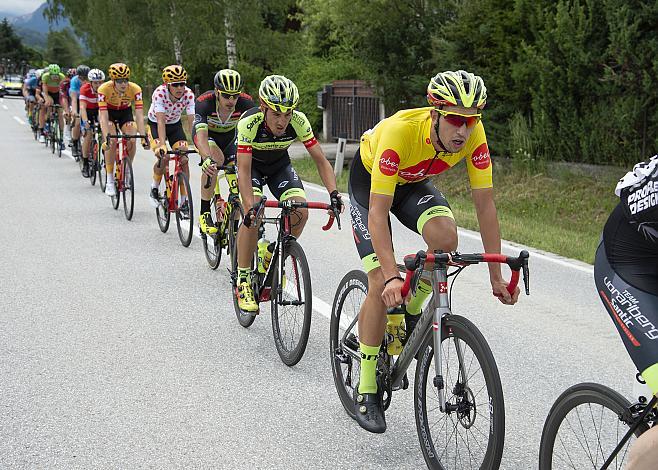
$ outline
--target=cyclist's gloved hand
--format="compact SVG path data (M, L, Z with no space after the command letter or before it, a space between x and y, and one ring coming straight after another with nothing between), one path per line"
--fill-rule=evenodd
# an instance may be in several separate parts
M248 228L250 228L255 219L256 215L255 207L251 207L244 215L243 224Z
M162 157L166 153L167 149L165 144L159 144L161 145L157 145L153 150L156 157Z
M213 161L211 157L206 157L201 163L201 168L204 174L211 177L215 175L217 171Z
M339 213L343 213L344 209L344 205L342 201L342 195L336 190L335 190L330 193L330 199L332 208L336 210Z
M145 150L149 149L150 145L148 139L144 138L142 138L141 141L142 146ZM165 149L166 151L166 146Z

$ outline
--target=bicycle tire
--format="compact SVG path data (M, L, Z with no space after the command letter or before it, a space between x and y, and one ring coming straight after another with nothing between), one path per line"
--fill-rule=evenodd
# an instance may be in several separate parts
M101 147L98 143L98 162L97 160L98 169L97 167L98 172L99 186L102 193L106 192L105 191L107 180L107 170L105 164L105 153Z
M58 158L61 158L62 154L63 138L63 129L60 128L58 123L56 137L57 135L57 141L56 145L57 145Z
M158 207L155 209L158 225L162 233L167 233L170 223L169 199L167 196L167 187L166 174L161 179L159 189L158 187L158 192L160 196L159 203Z
M217 196L214 194L209 204L211 208L210 213L213 225L218 228L218 232L212 235L208 235L201 232L201 237L205 255L207 262L211 269L216 270L221 262L222 252L221 242L222 236L228 236L228 223L223 223L219 224L217 220L218 219L216 205ZM227 213L228 207L227 205L225 212L225 217L230 215ZM222 234L223 230L227 234Z
M570 387L560 395L551 408L544 425L540 443L539 470L555 470L563 468L600 468L626 433L631 423L629 409L631 405L629 401L617 392L603 385L594 383L582 383ZM567 417L575 409L583 435L576 437L575 445L568 449L565 446L565 439L569 436L558 435L564 422L571 428L571 432L576 434ZM603 422L604 409L609 423L617 429L613 432L611 428L593 431L597 438L596 449L590 449L590 443L584 434L585 428ZM614 460L609 468L621 469L629 448L634 439L630 438L621 452L621 462ZM577 409L580 405L588 405L582 409L587 422L584 427ZM642 424L635 433L636 438L649 428L646 424ZM591 404L600 405L602 411L593 413ZM560 447L562 452L566 452L566 459L556 452L556 446ZM605 443L600 442L602 437L607 438ZM591 454L592 450L596 451L596 458ZM610 452L604 453L604 449ZM581 465L586 462L586 466Z
M358 336L357 323L354 323L354 330L341 334L341 328L347 327L358 316L360 308L367 294L368 286L368 278L366 273L360 270L354 270L347 273L339 283L333 302L330 323L330 339L329 343L332 372L336 389L341 403L346 412L351 418L355 419L353 396L354 388L358 383L360 372L360 360L349 355L344 352L343 337L353 333L356 348L358 348ZM354 370L357 365L358 370Z
M90 143L89 165L89 169L88 171L90 183L93 187L96 183L97 177L97 171L96 167L97 163L98 143L94 138Z
M230 238L229 240L230 248L232 293L234 308L238 322L242 327L247 328L253 324L257 314L256 312L246 312L240 309L237 298L237 291L238 262L237 243L239 223L239 212L235 210L232 210L231 216L233 220L229 234ZM251 268L253 272L255 264L254 261L255 253L252 257ZM255 278L255 273L251 275Z
M134 212L134 177L132 163L129 157L123 158L123 169L122 173L123 181L123 185L122 189L123 197L124 212L125 216L128 221L132 219Z
M272 281L271 299L272 329L276 348L283 363L289 366L293 366L301 360L304 354L309 338L312 316L312 289L309 265L303 249L297 241L291 239L283 246L284 278L283 286L280 286L278 256L271 261L277 264L270 269L274 269ZM295 306L279 304L278 288L282 288L282 301L287 302L293 301L303 302L302 309L286 308ZM301 319L301 328L296 340L293 328L298 324ZM292 262L290 268L286 267L289 258ZM299 310L299 312L288 314L291 310Z
M55 151L55 144L57 132L55 121L56 120L52 120L49 128L50 144L51 150L51 154L54 155Z
M181 186L185 188L188 204L188 218L183 220L178 202L176 201L177 210L176 211L176 220L178 233L181 244L185 247L189 247L193 238L194 224L193 200L189 181L186 174L181 171L178 175L178 191L180 196Z
M438 398L434 384L434 365L433 338L430 334L418 358L414 386L414 407L417 431L422 453L428 468L441 470L474 468L491 470L499 469L504 447L505 423L504 397L499 374L493 354L483 335L471 321L458 315L450 315L444 318L444 337L442 341L442 369L446 402L461 408L449 413L439 411ZM428 409L434 409L445 417L445 427L440 427L428 420ZM487 436L486 447L470 448L463 455L458 448L459 443L468 446L482 436ZM446 435L449 442L437 452L433 436ZM457 356L455 343L461 344L463 363ZM462 369L469 385L465 388L459 379ZM473 371L475 360L483 373L481 379L476 377L478 370ZM473 464L474 455L485 448L482 458ZM434 393L432 407L428 403L428 389ZM454 437L455 451L448 454L448 444L453 443ZM478 397L485 389L486 395L478 405ZM472 429L470 437L459 434ZM453 425L453 430L448 429L448 425ZM487 416L489 421L481 422ZM471 354L464 347L470 348Z
M121 192L119 189L119 180L124 176L120 173L122 172L118 170L119 163L115 161L114 168L114 173L115 189L116 195L111 197L113 208L117 211L119 206L121 196ZM119 175L121 178L118 178Z

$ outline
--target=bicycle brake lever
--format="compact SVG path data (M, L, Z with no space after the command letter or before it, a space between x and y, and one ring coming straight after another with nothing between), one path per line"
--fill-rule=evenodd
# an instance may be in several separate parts
M529 270L528 266L527 257L524 261L522 268L525 291L526 295L529 295Z

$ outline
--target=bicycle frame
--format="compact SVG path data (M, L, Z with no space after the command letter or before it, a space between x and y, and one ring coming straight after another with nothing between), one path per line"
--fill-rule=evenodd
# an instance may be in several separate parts
M291 215L297 208L320 209L326 210L331 209L331 205L323 203L313 202L300 202L292 200L276 201L268 201L264 196L261 200L261 207L256 213L261 214L265 207L279 208L283 211L276 217L257 217L261 224L271 223L278 226L278 232L273 254L272 259L278 258L278 263L270 262L256 293L259 302L269 301L271 296L271 286L273 274L272 265L277 264L279 271L279 279L282 279L284 274L284 253L281 248L287 241L297 239L292 233ZM278 285L276 294L278 302L284 305L299 305L299 301L295 302L282 301L281 297L283 293L281 285ZM334 213L330 217L328 223L321 228L326 231L333 225L333 221L336 219L340 230L340 223L339 214ZM298 299L301 295L300 286L297 284L297 291Z
M519 270L523 270L526 294L529 294L527 261L529 252L523 250L517 259L495 254L460 255L459 253L426 253L421 250L418 254L405 257L406 275L401 297L406 297L410 289L414 293L423 271L426 262L434 263L431 274L432 295L412 333L406 340L405 344L398 358L394 361L390 371L391 391L407 387L406 373L413 359L421 349L431 333L433 336L433 350L435 365L435 377L433 383L438 390L440 411L445 412L445 395L441 356L441 345L446 333L444 325L446 319L451 313L448 283L448 268L452 265L463 266L484 262L496 262L508 264L513 270L508 289L510 293L514 291L519 279ZM340 344L346 345L346 339L358 320L358 315L345 330ZM463 352L459 343L456 339L455 343L459 364L463 363ZM465 371L460 368L460 381L467 387L468 381ZM346 346L343 350L356 359L360 360L358 353Z
M117 130L117 134L108 134L106 137L107 147L109 148L111 143L110 139L117 138L117 145L116 149L117 153L115 157L115 183L117 184L116 189L118 193L124 190L123 174L123 161L125 158L129 158L128 151L127 140L129 139L148 138L144 135L134 134L135 135L128 134L124 134L117 122L112 121L111 124L114 124Z

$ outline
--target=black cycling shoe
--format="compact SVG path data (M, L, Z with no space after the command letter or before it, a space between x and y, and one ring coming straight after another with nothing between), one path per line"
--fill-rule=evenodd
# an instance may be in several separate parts
M384 433L386 430L386 424L381 392L373 393L358 393L358 384L354 391L354 409L357 423L364 429L373 433Z
M90 171L89 160L84 158L82 172L82 176L85 177L85 178L90 176Z

